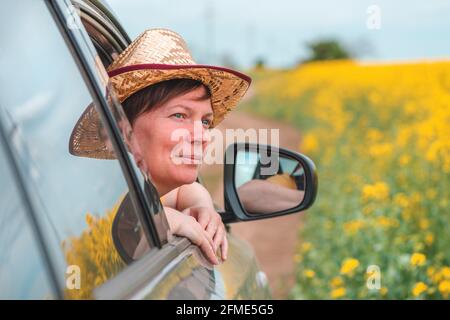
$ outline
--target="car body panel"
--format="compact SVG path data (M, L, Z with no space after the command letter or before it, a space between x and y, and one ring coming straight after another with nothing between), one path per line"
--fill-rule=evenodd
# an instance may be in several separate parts
M248 243L238 238L231 234L228 235L229 245L229 255L227 261L216 267L207 266L208 264L203 257L198 247L194 245L188 246L172 263L150 293L146 295L140 295L139 298L150 299L225 299L229 300L234 299L266 299L270 298L270 290L266 282L262 282L258 281L261 272L252 249Z

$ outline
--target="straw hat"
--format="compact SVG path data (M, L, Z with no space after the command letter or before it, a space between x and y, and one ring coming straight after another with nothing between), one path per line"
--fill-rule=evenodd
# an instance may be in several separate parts
M107 69L110 82L120 102L124 101L134 93L150 85L170 79L188 78L200 81L211 90L211 100L214 117L212 127L217 126L224 118L227 113L235 108L250 86L251 78L245 74L223 67L196 64L191 55L185 42L178 33L166 29L150 29L145 31L132 42ZM91 103L83 113L72 131L69 144L69 152L74 155L93 158L108 159L115 159L113 153L108 149L99 136L101 124L95 107Z

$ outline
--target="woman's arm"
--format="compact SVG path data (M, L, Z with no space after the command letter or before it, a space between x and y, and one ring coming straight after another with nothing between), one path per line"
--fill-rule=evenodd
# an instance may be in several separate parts
M300 204L304 196L304 192L302 191L289 188L264 180L251 180L238 188L238 194L244 208L251 213L271 213L292 208Z
M166 206L177 209L178 211L182 211L193 207L209 207L214 209L214 205L210 194L205 187L203 187L199 182L195 182L191 184L184 185L173 190L166 194L162 198L162 202L164 206Z
M223 260L227 260L228 248L228 243L226 235L226 230L221 217L216 211L210 194L206 188L199 183L195 182L194 183L177 188L177 193L167 194L170 197L166 200L175 206L176 209L187 215L194 217L201 226L213 240L214 251L216 252L219 247L221 248L221 256Z
M210 194L207 189L198 182L194 182L194 183L182 186L178 188L177 200L176 201L176 208L180 211L190 208L195 207L208 207L214 209L213 201Z

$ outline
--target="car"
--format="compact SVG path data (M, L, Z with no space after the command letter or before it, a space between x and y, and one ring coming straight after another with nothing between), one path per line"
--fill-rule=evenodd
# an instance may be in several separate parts
M126 146L124 134L118 124L125 117L122 108L109 84L106 68L127 46L131 40L105 1L83 0L28 0L12 1L2 3L0 37L0 168L0 299L270 299L271 295L266 276L260 269L252 247L246 242L229 232L229 255L227 261L217 266L210 265L197 247L185 238L171 235L159 196L154 186L143 178ZM231 224L274 217L304 211L315 202L318 180L314 163L305 155L275 146L237 142L230 144L225 153L224 174L224 208L217 208L228 231ZM100 118L108 140L114 149L115 159L92 159L72 156L69 151L68 144L72 129L85 107L94 102L97 111L87 116ZM249 209L244 200L243 184L253 181L268 181L271 176L287 176L294 182L302 197L295 206L271 210ZM144 235L150 249L141 256L134 257L130 248L136 248L138 235ZM263 155L271 157L277 164L276 173L267 174ZM244 163L238 159L251 159Z

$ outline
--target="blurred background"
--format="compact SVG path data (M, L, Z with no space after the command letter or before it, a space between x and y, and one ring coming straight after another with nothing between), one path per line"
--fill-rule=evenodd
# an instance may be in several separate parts
M197 63L232 67L251 75L254 81L243 102L220 126L222 130L229 128L276 128L280 130L280 146L307 154L317 164L320 182L317 203L307 212L269 220L232 225L232 232L252 243L262 268L267 273L275 298L368 299L416 298L448 299L450 292L450 219L449 200L450 178L450 50L447 37L450 33L450 2L442 0L422 1L385 1L345 0L338 3L331 1L279 1L155 0L108 1L132 39L148 28L165 27L180 33L186 40ZM216 202L223 205L222 168L219 164L202 168L202 175Z

